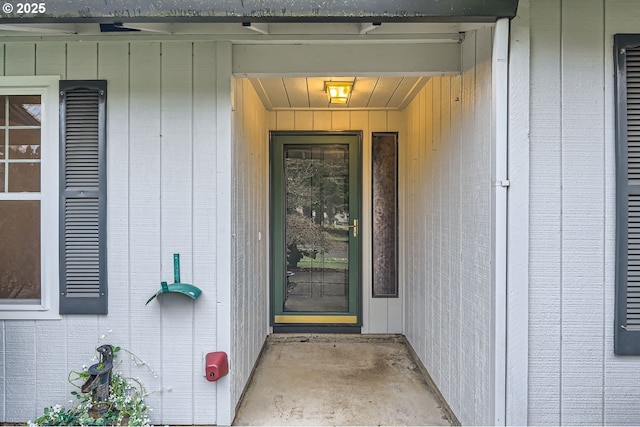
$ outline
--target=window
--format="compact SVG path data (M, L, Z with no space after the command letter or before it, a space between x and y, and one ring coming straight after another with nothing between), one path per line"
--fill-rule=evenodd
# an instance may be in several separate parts
M377 298L383 297L392 298L398 298L399 292L397 273L398 269L398 140L398 133L390 132L373 132L372 137L372 173L372 226L372 297Z
M614 350L616 354L640 354L640 35L615 35L614 40L614 52L616 63L616 204L617 211L616 244L616 289L614 341Z
M57 243L58 239L57 215L58 179L58 77L0 77L0 319L42 319L58 317L57 285L58 267Z
M58 319L60 314L99 314L107 312L106 238L106 81L61 81L56 77L0 77L0 319Z

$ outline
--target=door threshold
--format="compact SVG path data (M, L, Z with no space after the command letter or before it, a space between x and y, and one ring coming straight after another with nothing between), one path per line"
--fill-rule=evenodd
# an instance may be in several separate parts
M299 325L291 324L285 325L273 325L273 333L298 333L341 334L361 334L361 326L337 325L315 325L303 324Z

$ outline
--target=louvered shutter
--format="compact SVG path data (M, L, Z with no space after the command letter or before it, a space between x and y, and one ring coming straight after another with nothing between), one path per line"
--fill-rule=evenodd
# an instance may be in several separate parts
M615 35L614 40L614 53L616 65L616 203L617 215L616 238L616 270L614 350L616 354L640 354L640 35Z
M61 186L61 247L60 314L107 314L106 231L106 81L60 81Z

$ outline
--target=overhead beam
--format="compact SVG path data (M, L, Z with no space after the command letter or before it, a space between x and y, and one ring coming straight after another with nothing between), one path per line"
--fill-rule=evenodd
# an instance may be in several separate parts
M135 20L142 22L265 22L493 22L502 17L513 18L516 14L518 0L441 0L437 1L415 0L356 0L342 1L308 0L218 0L214 1L176 0L170 2L163 0L85 0L81 2L65 0L49 0L38 4L36 8L31 7L34 3L6 3L0 18L0 22L96 22L108 24L114 20L131 22Z
M314 75L318 76L333 75L419 75L449 73L460 73L461 44L440 44L436 43L412 44L371 44L349 45L344 44L318 45L264 45L250 44L233 46L233 73L242 76Z

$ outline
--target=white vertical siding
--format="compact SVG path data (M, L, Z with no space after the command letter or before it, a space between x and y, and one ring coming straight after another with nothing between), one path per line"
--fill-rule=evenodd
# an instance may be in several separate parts
M463 72L461 76L447 77L432 77L407 109L407 134L401 165L404 184L401 206L404 221L402 246L404 279L403 283L406 288L405 311L405 334L447 401L462 424L493 424L492 346L491 211L491 62L492 28L467 33L463 47Z
M36 51L35 62L35 71L37 75L57 75L63 77L65 76L66 50L66 44L63 42L50 42L48 43L40 43L35 46ZM100 64L104 66L108 64Z
M451 207L450 216L450 247L449 251L450 263L450 299L447 303L451 321L449 325L445 326L449 332L447 343L443 343L445 353L451 362L446 364L449 375L447 382L450 386L447 395L447 401L460 402L462 398L462 391L461 382L458 377L460 367L462 363L462 353L457 350L463 346L461 330L463 325L460 313L461 307L462 289L460 285L461 279L460 256L463 244L461 237L461 196L462 192L460 171L462 167L462 148L460 143L463 132L459 125L462 119L462 104L461 100L462 88L462 76L453 76L451 80L451 90L448 100L451 109L449 143L441 144L449 159L448 166L445 162L451 185L449 189L449 203Z
M269 113L270 117L271 130L354 130L363 132L362 156L363 160L362 219L361 217L362 230L371 229L371 134L375 132L399 132L400 153L406 143L404 131L405 121L403 112L387 111L359 111L355 110L339 111L313 110L311 111L273 111ZM405 291L401 285L399 298L371 298L371 240L370 233L362 233L362 260L363 322L362 333L401 333L403 328L402 317L402 297Z
M604 19L604 57L605 61L604 74L604 131L605 149L603 150L604 206L603 212L604 216L604 277L602 281L605 295L604 303L605 319L603 327L604 343L604 423L609 425L638 424L640 417L640 406L636 404L640 399L640 356L615 356L612 351L613 341L614 305L615 247L615 154L613 142L615 137L614 96L614 82L612 77L614 73L613 54L613 34L622 33L640 34L640 5L635 0L623 0L615 2L609 1L605 2Z
M153 369L158 376L142 367L131 365L124 354L119 370L141 378L151 393L148 399L153 423L180 424L216 424L216 385L205 380L202 370L202 354L217 350L216 317L217 306L215 200L217 182L229 183L232 177L216 174L216 43L212 42L69 42L5 43L1 73L8 75L58 75L64 79L106 79L108 83L108 222L109 314L105 316L63 316L61 320L41 322L27 321L0 321L0 349L11 349L2 353L2 372L6 375L0 385L0 415L5 422L33 420L47 405L67 402L72 388L67 382L67 371L89 364L98 344L106 342L132 350ZM200 287L203 292L196 302L180 295L165 295L145 306L145 301L159 289L161 280L173 282L172 253L181 253L182 280ZM57 143L57 135L52 135L49 143Z
M37 46L33 43L9 43L5 45L5 64L4 75L9 76L18 76L23 75L27 76L34 75L36 68L35 61L36 57L35 52Z
M161 269L162 262L160 252L161 220L160 216L161 200L161 171L160 158L161 130L160 126L161 84L160 68L161 56L161 43L132 43L130 47L129 80L129 159L130 169L128 186L129 202L129 235L126 241L129 247L130 293L127 303L130 307L131 330L128 335L130 349L141 357L159 373L162 368L161 321L163 305L174 301L167 298L144 307L141 302L153 294L153 285L158 286L160 281L173 281ZM148 374L142 377L150 388L162 390L150 396L148 403L154 410L154 416L163 419L162 397L164 383L162 379L152 379ZM107 89L107 106L112 107ZM110 306L116 296L109 294Z
M218 155L215 142L216 118L216 104L211 101L217 97L216 75L210 71L215 69L217 50L215 42L195 42L193 53L193 85L192 89L194 117L192 121L193 143L193 173L199 184L193 187L193 256L193 283L200 287L203 292L196 304L198 309L193 312L194 332L191 356L194 368L192 372L194 424L204 424L216 418L216 410L213 404L217 398L217 389L203 379L202 365L202 353L220 350L216 345L218 333L217 322L217 293L218 283L216 269L212 266L216 240L215 229L216 218L212 213L216 207L215 194L216 170L214 166ZM209 295L203 295L208 289Z
M161 47L160 132L160 220L161 224L160 245L161 276L163 280L173 281L173 253L180 253L181 282L193 284L193 232L193 204L191 184L193 179L192 98L192 43L178 43L164 42ZM160 321L161 341L163 346L160 371L163 384L180 384L180 387L172 387L171 393L162 393L162 410L164 415L180 413L185 401L191 398L194 366L192 357L195 302L189 298L174 298L170 304L162 304Z
M234 157L233 240L232 311L232 335L235 339L233 351L234 357L232 393L232 405L237 404L254 366L269 330L269 302L268 289L269 277L268 222L269 200L268 175L268 146L267 113L248 79L234 79L234 98L235 102L234 125Z
M129 45L125 43L100 43L98 62L98 78L108 80L107 103L108 108L107 133L109 139L107 169L109 184L107 188L108 247L112 247L116 242L128 239L129 225L129 193L120 189L128 187L130 169L129 136L129 104L121 105L116 108L110 108L109 99L128 99L129 85ZM109 282L109 294L114 295L129 295L130 290L129 283L130 266L129 264L130 250L128 246L124 246L109 254L108 260ZM110 321L107 329L113 329L113 339L122 342L122 346L130 348L129 331L129 304L110 304L109 309ZM62 45L62 62L59 66L64 70L64 45ZM38 49L38 51L52 49L48 46L44 49ZM110 220L117 217L117 221Z
M640 417L639 398L640 358L636 356L617 357L613 353L613 319L615 248L615 152L613 35L617 33L640 33L640 4L633 0L621 1L598 0L580 1L529 1L531 49L530 182L529 323L529 424L637 424Z
M561 195L562 299L561 303L562 333L561 370L562 374L560 423L598 424L603 422L604 286L604 217L603 213L604 201L604 98L604 65L602 0L586 0L579 2L562 2L561 107L561 179L562 191Z
M230 359L229 364L234 367L233 343L234 339L231 334L232 316L232 284L230 280L233 274L232 253L233 244L232 240L233 214L232 210L233 192L233 173L234 169L233 158L232 98L231 73L232 64L231 45L229 41L217 42L216 49L216 140L216 171L215 222L216 244L215 248L216 296L217 308L216 312L217 336L217 350L228 352ZM222 424L231 424L234 411L231 395L231 377L225 377L217 381L216 388L217 392L216 399L217 423ZM225 285L226 279L230 282Z
M531 170L530 193L530 276L529 381L530 389L529 422L536 424L560 424L560 401L561 373L560 358L561 320L560 310L561 300L561 245L559 237L561 233L561 204L560 107L560 18L560 3L554 0L531 4L531 22L541 26L531 32L531 103L530 164ZM544 97L535 96L539 91L547 91Z

